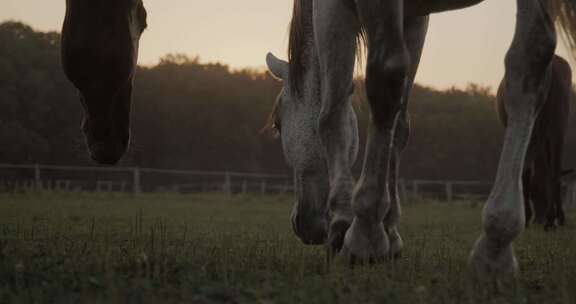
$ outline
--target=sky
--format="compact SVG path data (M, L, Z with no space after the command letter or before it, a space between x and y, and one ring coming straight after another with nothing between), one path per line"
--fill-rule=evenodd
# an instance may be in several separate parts
M285 58L288 39L288 26L291 14L292 0L212 0L208 1L190 0L143 0L148 12L148 28L142 37L140 49L140 64L153 65L166 53L179 53L200 57L201 62L219 62L227 64L234 68L265 68L264 61L267 52L271 51L281 58ZM469 82L495 88L504 74L503 59L512 38L515 19L515 1L487 0L472 8L432 15L426 44L416 81L421 84L442 89L454 86L465 87ZM0 0L0 21L13 20L25 22L37 30L59 30L64 16L65 0ZM566 50L561 44L557 52L568 59ZM574 68L574 61L570 58Z

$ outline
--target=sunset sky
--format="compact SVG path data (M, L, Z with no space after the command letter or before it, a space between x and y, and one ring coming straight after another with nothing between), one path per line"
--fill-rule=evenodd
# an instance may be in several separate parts
M286 58L287 29L291 13L292 0L212 0L208 1L188 0L144 0L148 13L149 28L141 40L140 63L146 65L155 64L164 54L177 52L200 57L202 62L217 61L228 64L234 68L263 68L266 51L272 51L280 57ZM515 1L487 0L482 4L463 10L433 15L417 82L439 88L454 86L462 87L471 82L495 87L503 75L503 57L514 33ZM59 30L63 19L65 0L0 0L0 21L13 20L22 21L31 25L38 30ZM566 50L560 45L559 53L566 56Z

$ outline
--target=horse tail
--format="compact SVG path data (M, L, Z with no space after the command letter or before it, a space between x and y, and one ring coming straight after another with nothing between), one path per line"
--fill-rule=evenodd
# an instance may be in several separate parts
M576 59L576 0L552 0L552 15L557 17L557 22L561 31L561 35L566 44L568 48L572 53L573 58Z

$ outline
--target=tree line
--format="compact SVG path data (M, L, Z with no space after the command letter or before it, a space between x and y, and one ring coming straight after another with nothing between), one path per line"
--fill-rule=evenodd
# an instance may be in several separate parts
M218 63L201 63L197 57L172 54L163 57L157 65L137 68L132 119L133 125L132 142L129 152L120 165L148 167L280 173L290 173L283 158L279 141L261 132L281 85L263 70L232 70L226 65ZM59 48L60 35L55 32L39 32L24 24L16 22L3 22L0 27L0 163L33 163L75 165L93 164L87 155L80 130L82 109L74 88L66 79L60 67ZM416 84L410 100L412 136L403 157L402 174L406 178L490 180L495 173L502 140L503 130L497 118L494 105L495 98L490 89L471 84L465 89L438 90ZM565 167L576 167L576 160L571 156L576 154L576 116L572 115L567 141ZM368 120L368 108L361 94L357 94L355 106L359 115L363 138Z

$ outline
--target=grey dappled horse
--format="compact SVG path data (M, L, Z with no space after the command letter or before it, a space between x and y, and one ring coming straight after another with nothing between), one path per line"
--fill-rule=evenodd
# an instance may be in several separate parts
M295 233L306 243L325 243L331 253L338 252L351 261L369 262L400 254L403 244L396 227L401 213L396 186L399 159L409 134L407 101L417 68L427 28L429 14L462 8L483 2L479 0L295 0L290 35L289 62L284 62L269 54L267 60L270 71L285 82L270 120L280 133L286 158L293 168L297 194L297 200L292 216ZM551 63L557 41L554 21L557 17L573 50L576 36L576 0L517 0L518 10L515 35L505 60L506 109L508 114L508 124L495 184L483 211L483 230L471 253L471 268L480 275L515 273L517 265L511 242L524 230L525 219L521 180L524 162L533 126L551 82ZM366 66L366 91L371 110L371 120L362 174L353 191L354 182L350 169L356 157L358 141L356 121L349 101L358 41L365 39L368 51Z
M130 113L134 72L137 65L139 39L146 26L146 12L141 0L100 0L96 1L76 0L66 0L66 13L62 31L62 45L61 54L63 67L66 75L78 90L85 113L82 128L91 157L98 162L106 164L116 163L124 154L128 146L130 135Z
M551 65L551 83L543 105L539 115L535 122L526 157L522 179L526 217L526 227L531 222L533 215L536 223L544 224L546 230L553 228L557 225L564 225L565 219L562 202L561 188L562 180L562 164L565 135L567 130L572 90L572 72L568 62L559 56L554 55ZM507 126L507 115L505 107L505 82L503 81L500 86L497 100L499 117L503 124Z

